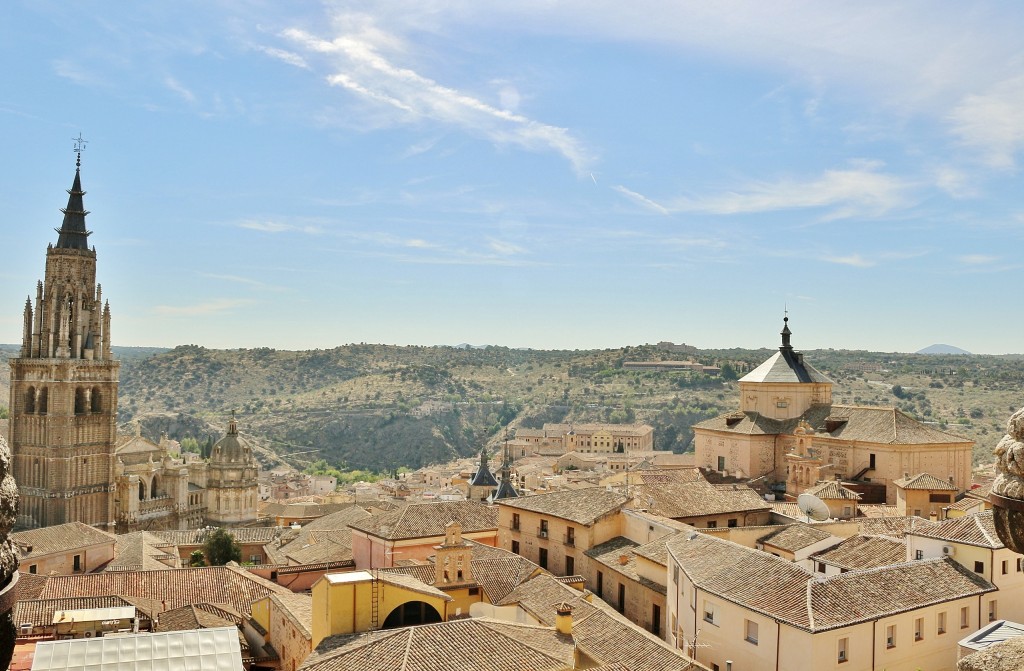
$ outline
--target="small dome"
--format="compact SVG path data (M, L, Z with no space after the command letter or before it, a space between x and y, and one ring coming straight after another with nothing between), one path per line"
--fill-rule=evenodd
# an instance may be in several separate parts
M212 451L211 460L214 463L227 464L225 463L253 464L252 450L248 442L238 434L236 421L233 416L229 423L227 435L215 444Z

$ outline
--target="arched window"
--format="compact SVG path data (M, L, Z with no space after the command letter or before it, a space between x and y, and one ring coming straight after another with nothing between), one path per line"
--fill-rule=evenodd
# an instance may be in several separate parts
M91 394L91 411L94 413L98 413L102 412L101 396L100 387L93 387Z
M139 481L139 500L144 501L146 497L146 483L143 481Z
M76 415L83 414L86 412L86 390L80 387L76 389L75 394L74 411Z
M158 477L154 476L151 485L151 491L150 498L154 499L158 497Z
M25 408L24 412L30 414L35 412L36 404L36 389L31 386L26 390L25 397Z
M38 391L37 399L38 413L42 415L47 414L48 408L48 389L44 387Z

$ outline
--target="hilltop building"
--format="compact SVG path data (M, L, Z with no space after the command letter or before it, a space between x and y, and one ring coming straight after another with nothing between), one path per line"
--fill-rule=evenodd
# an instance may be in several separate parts
M559 454L570 452L603 453L650 451L654 450L653 427L645 424L624 425L616 424L557 424L547 423L540 429L519 428L516 432L515 443L523 448L522 452Z
M17 527L34 528L78 522L112 531L193 528L205 524L241 524L256 518L258 467L250 445L240 437L233 418L226 436L215 446L209 463L173 458L163 440L159 445L139 436L119 438L116 425L119 364L111 354L111 311L96 280L96 251L88 243L79 154L75 174L56 245L48 245L44 280L37 282L35 303L29 297L24 308L23 340L19 356L11 359L9 439L15 477L21 497Z
M803 354L793 349L787 316L779 351L740 380L740 410L698 423L694 427L697 466L747 478L763 478L786 491L787 496L795 496L823 481L839 477L849 487L873 493L891 504L897 502L897 482L911 473L928 473L947 480L959 492L971 485L972 441L925 425L895 408L838 405L832 403L832 381L804 359Z

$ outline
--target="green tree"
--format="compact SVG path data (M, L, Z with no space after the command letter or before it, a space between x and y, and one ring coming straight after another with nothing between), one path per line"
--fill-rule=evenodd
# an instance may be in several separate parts
M210 566L222 566L230 561L241 562L241 548L231 533L224 529L218 528L213 531L204 542L202 552Z
M189 559L189 567L201 567L206 565L206 560L202 550L196 549L190 554Z
M0 419L7 419L9 415L9 410L7 406L0 404Z

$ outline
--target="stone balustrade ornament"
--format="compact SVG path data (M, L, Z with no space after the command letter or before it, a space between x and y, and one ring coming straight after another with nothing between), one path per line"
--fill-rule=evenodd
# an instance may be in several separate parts
M993 507L994 522L998 535L1006 547L1018 553L1024 553L1024 407L1014 413L1007 422L1007 434L999 441L994 451L996 458L996 475L990 495L990 501Z
M19 560L9 536L17 517L18 507L18 491L13 475L11 452L4 438L0 435L0 668L7 669L13 653L15 638L15 628L13 620L13 609L16 598L17 571Z

